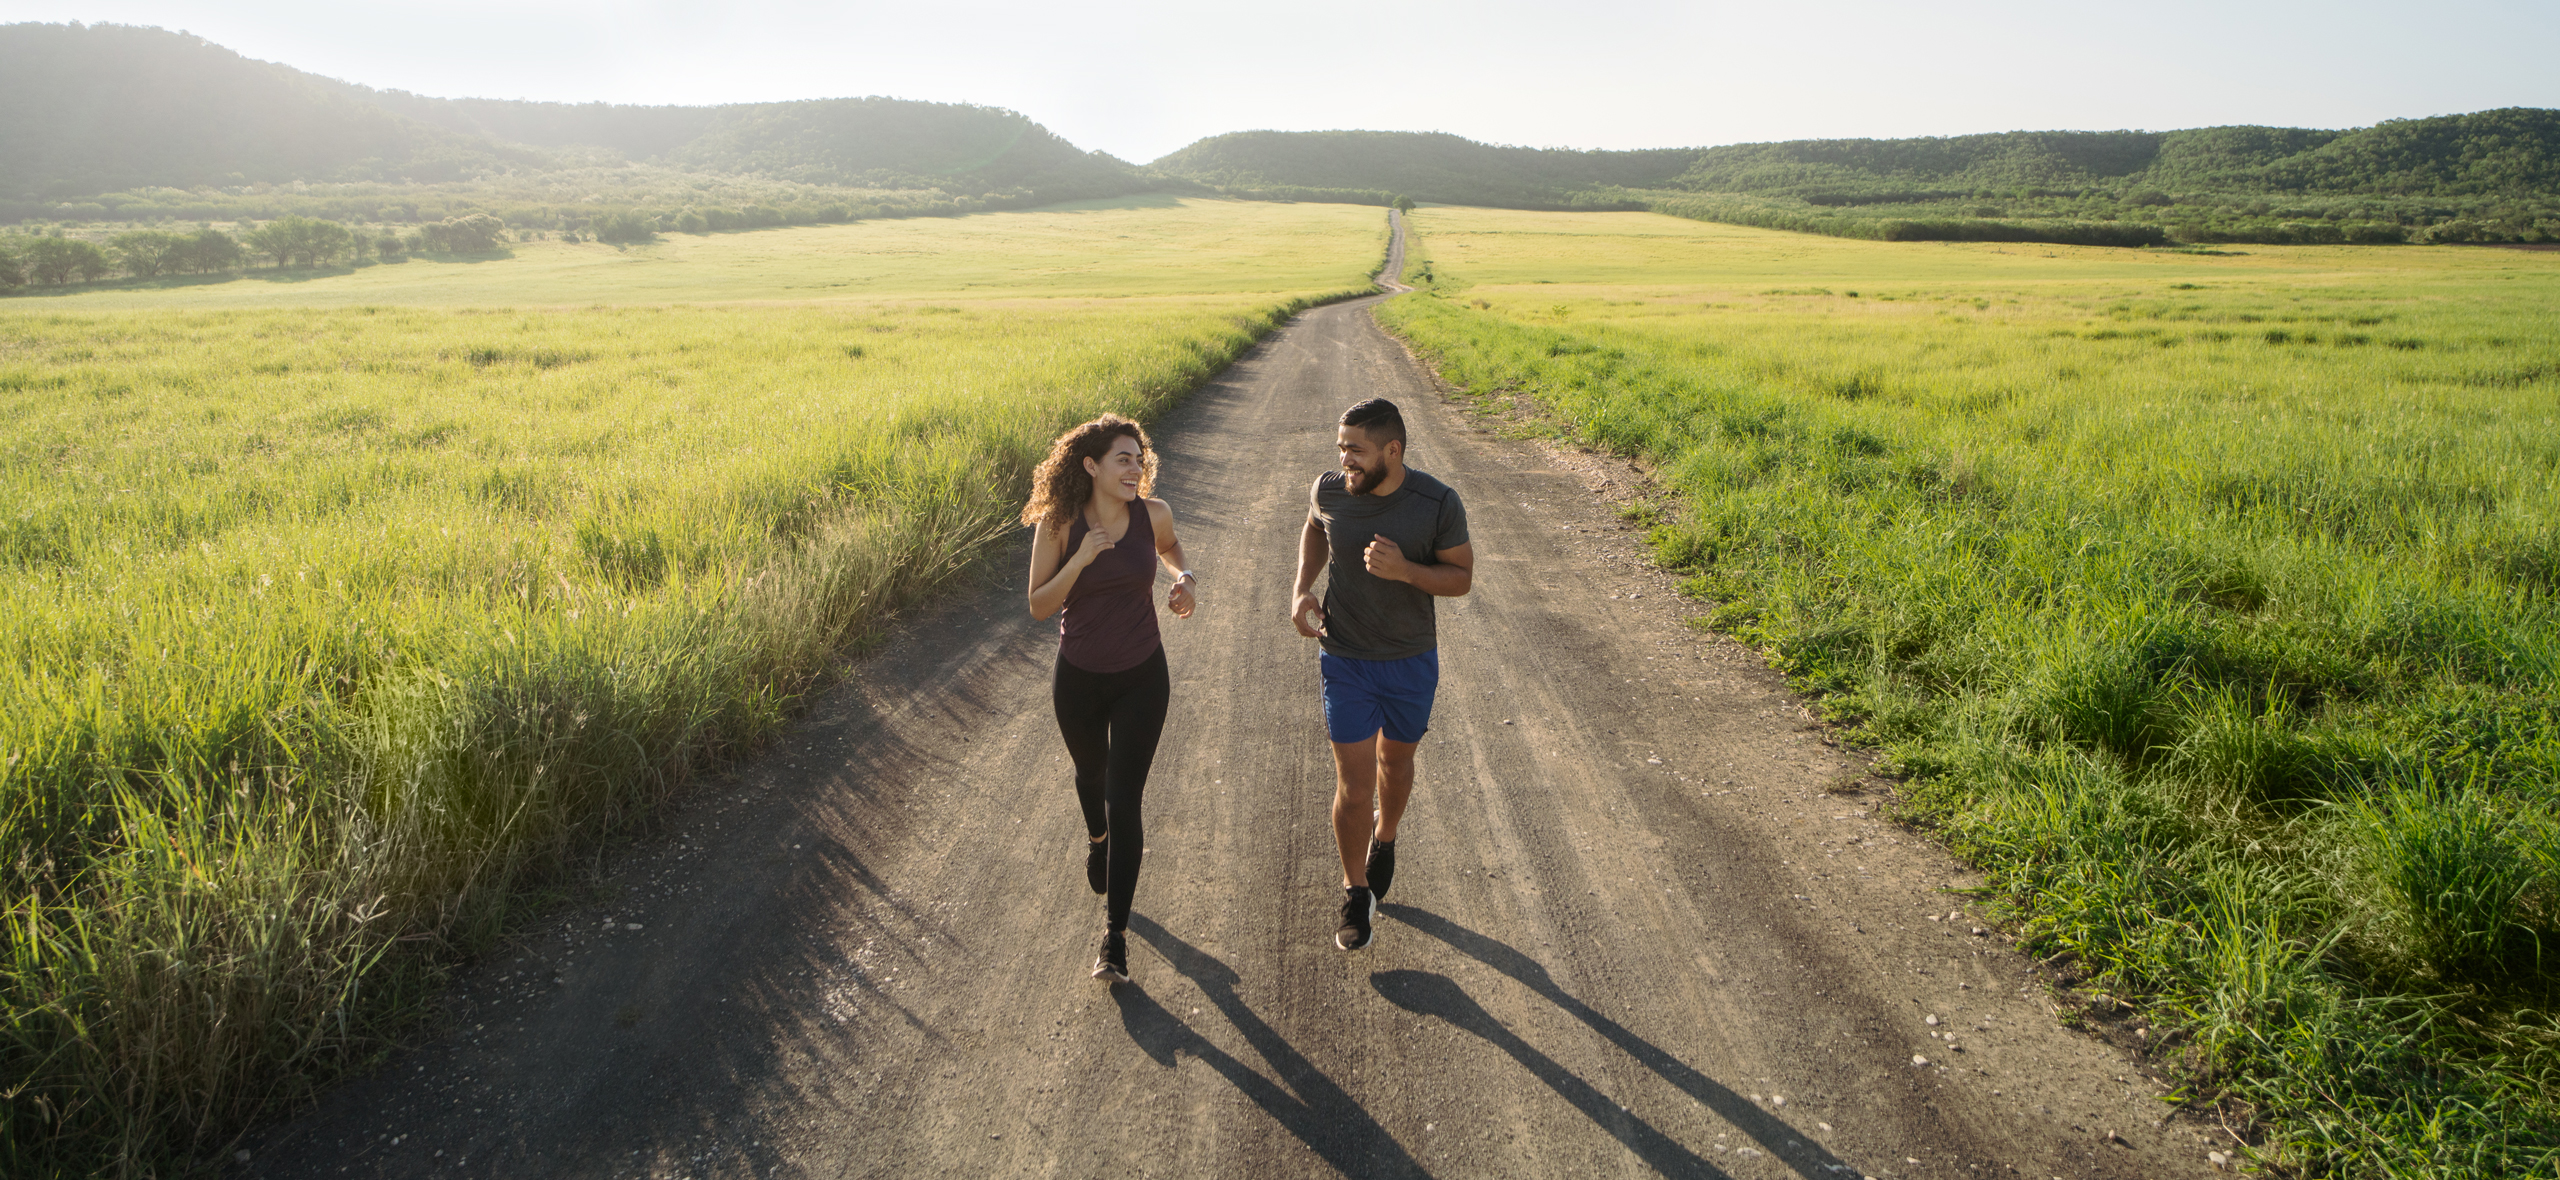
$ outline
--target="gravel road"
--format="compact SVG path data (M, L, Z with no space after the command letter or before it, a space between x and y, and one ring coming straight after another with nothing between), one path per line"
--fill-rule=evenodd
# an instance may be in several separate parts
M908 620L760 760L689 794L659 835L617 851L600 888L462 975L444 1032L246 1144L254 1176L1303 1176L2160 1177L2203 1173L2205 1147L2122 1054L2060 1026L2024 959L1963 910L1964 869L1880 815L1858 754L1836 747L1753 653L1682 623L1700 607L1675 597L1611 507L1639 476L1622 461L1501 437L1442 399L1431 375L1370 320L1367 299L1310 310L1158 424L1163 484L1203 583L1197 616L1164 622L1176 695L1147 801L1150 845L1132 927L1132 983L1112 989L1086 978L1103 916L1082 878L1083 834L1047 697L1055 633L1021 608L1028 530L996 570ZM1441 604L1444 682L1376 943L1348 955L1331 944L1339 897L1314 652L1286 620L1298 528L1342 406L1381 393L1407 408L1413 460L1467 497L1478 564L1473 594Z

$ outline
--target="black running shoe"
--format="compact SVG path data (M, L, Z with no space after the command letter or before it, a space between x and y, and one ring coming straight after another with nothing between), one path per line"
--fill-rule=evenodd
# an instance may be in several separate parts
M1372 838L1367 855L1365 873L1372 892L1381 902L1388 891L1395 872L1395 841L1380 842Z
M1091 974L1092 978L1114 984L1129 983L1125 934L1119 930L1106 933Z
M1360 950L1372 941L1377 904L1375 895L1369 887L1353 886L1345 890L1346 898L1342 908L1342 920L1336 934L1337 947L1346 951Z
M1107 839L1089 841L1086 860L1086 869L1088 884L1096 895L1107 893L1109 876L1108 843Z

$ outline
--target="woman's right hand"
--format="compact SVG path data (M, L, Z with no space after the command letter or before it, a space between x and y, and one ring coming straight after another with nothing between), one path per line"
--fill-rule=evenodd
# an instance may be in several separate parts
M1100 529L1088 529L1078 549L1070 558L1070 562L1079 570L1087 567L1103 553L1112 549L1115 543Z

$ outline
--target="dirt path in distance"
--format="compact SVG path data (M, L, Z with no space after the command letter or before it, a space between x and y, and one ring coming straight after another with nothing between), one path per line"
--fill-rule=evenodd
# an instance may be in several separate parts
M989 576L906 623L765 758L692 794L660 837L620 854L605 903L581 905L465 974L451 1031L252 1141L247 1176L566 1177L1253 1176L2156 1177L2204 1174L2204 1148L2118 1053L2059 1027L2022 957L1967 919L1947 889L1969 880L1943 853L1874 814L1877 796L1824 790L1862 774L1751 652L1699 632L1601 495L1625 464L1501 439L1466 423L1360 301L1310 310L1159 424L1164 485L1203 583L1198 616L1165 624L1176 695L1146 805L1150 844L1132 932L1133 983L1112 990L1087 979L1102 909L1082 880L1082 829L1047 699L1055 631L1021 609L1027 535ZM1441 604L1444 683L1376 944L1349 955L1331 945L1340 885L1325 815L1332 779L1318 711L1314 648L1285 621L1298 529L1342 406L1381 393L1407 408L1414 463L1461 489L1480 562L1473 594Z

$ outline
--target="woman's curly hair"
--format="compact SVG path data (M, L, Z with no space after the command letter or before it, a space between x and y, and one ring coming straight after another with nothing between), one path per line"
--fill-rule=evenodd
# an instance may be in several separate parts
M1093 491L1092 475L1085 470L1081 459L1100 460L1109 453L1117 438L1127 436L1139 442L1143 467L1139 492L1142 497L1151 496L1157 468L1157 455L1143 427L1134 420L1108 412L1059 436L1033 475L1031 497L1020 518L1024 525L1047 523L1054 527L1066 525L1090 499Z

